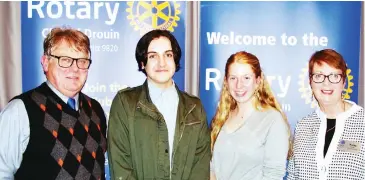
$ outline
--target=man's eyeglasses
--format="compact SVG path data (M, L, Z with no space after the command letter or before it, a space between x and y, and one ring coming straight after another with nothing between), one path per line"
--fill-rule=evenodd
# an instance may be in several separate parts
M66 68L71 67L74 61L76 61L76 64L79 69L84 69L82 70L89 69L90 66L92 61L91 59L81 58L73 58L66 56L57 56L49 54L49 56L57 59L58 61L58 65L61 67Z
M332 84L336 84L340 82L342 79L342 74L331 74L327 75L321 74L311 74L311 80L316 83L320 83L324 82L327 77L330 83L331 82Z

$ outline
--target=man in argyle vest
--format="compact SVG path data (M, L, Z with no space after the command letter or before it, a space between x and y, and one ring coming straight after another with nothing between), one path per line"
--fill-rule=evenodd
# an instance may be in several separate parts
M44 52L41 62L47 81L34 89L14 97L0 114L0 179L35 180L43 180L58 179L62 180L75 179L105 179L104 165L106 148L106 117L100 104L95 100L82 93L81 90L86 81L91 61L90 41L88 37L78 30L67 28L54 28L46 37L43 44Z

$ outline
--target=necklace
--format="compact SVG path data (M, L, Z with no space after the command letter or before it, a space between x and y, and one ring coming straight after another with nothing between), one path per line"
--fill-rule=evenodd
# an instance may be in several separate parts
M332 130L336 127L336 125L334 126L328 130L327 129L326 133Z
M239 114L237 110L236 112L233 113L236 115L230 114L230 120L232 117L233 121L233 123L231 120L231 124L238 129L243 126L246 122L247 118L250 117L253 112L254 111L249 112L247 117L247 114L246 116L243 114Z
M326 133L327 133L332 130L335 129L336 125L334 125L334 126L326 131ZM343 100L343 112L347 111L346 110L345 102Z

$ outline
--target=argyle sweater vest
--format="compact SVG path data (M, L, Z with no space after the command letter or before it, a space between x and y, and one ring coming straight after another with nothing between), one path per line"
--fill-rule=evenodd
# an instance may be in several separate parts
M105 169L104 171L106 144L106 119L103 111L99 103L83 94L79 92L79 111L76 111L71 108L63 101L50 89L46 83L44 83L36 88L20 95L14 98L20 99L24 102L29 118L30 133L29 142L23 156L21 164L15 175L15 180L49 180L54 179L65 180L74 179L78 180L101 179L105 179Z

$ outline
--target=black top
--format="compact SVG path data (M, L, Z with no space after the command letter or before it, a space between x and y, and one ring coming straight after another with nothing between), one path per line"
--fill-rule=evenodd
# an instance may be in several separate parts
M332 139L335 132L336 119L331 119L327 118L327 125L325 138L324 153L324 158L326 155L327 151Z

